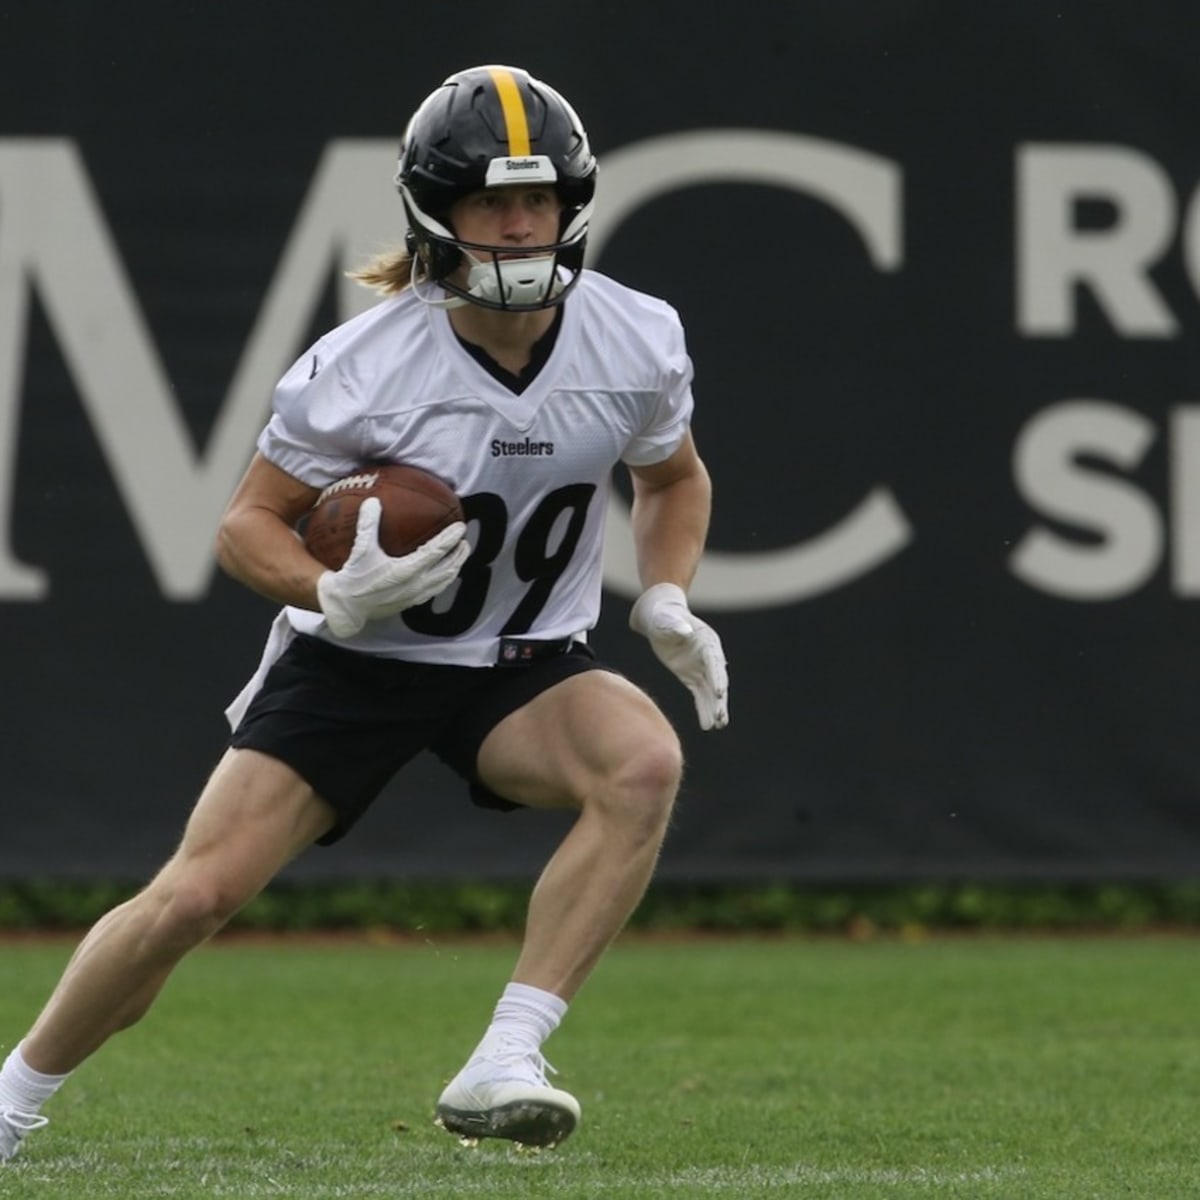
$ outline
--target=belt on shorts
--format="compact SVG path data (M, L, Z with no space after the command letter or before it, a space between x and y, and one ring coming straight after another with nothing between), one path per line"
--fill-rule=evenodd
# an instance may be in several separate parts
M575 643L576 639L572 637L554 640L544 640L501 637L495 665L503 667L523 667L544 659L555 657L567 653Z

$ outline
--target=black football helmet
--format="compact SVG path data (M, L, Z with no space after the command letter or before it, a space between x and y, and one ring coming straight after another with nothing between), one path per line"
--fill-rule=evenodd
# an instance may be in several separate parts
M401 145L396 181L409 220L408 246L414 257L414 287L418 262L424 269L426 279L437 283L455 298L440 303L451 306L467 302L505 311L534 311L561 303L582 272L586 237L593 204L597 166L579 117L561 95L520 68L495 65L472 68L453 74L425 100L410 120ZM502 258L511 248L474 244L458 240L449 222L449 209L458 199L481 189L527 183L552 183L563 205L558 242L534 248L519 258ZM471 265L464 285L449 278L465 257Z

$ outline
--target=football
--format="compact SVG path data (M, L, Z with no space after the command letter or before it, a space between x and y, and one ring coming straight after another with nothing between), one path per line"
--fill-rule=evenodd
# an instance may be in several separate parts
M366 464L362 469L331 484L322 491L300 526L307 552L331 570L339 570L350 554L355 539L359 507L366 498L377 497L381 503L379 542L385 552L395 557L407 554L452 523L464 520L462 505L454 491L438 477L417 467L400 464Z

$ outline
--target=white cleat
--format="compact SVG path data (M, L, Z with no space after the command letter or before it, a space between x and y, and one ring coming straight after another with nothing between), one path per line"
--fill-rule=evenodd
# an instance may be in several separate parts
M0 1162L10 1161L17 1153L23 1139L28 1133L41 1128L48 1124L48 1118L40 1115L23 1113L7 1107L0 1109Z
M554 1071L540 1054L503 1046L503 1042L494 1052L471 1059L444 1090L436 1106L436 1124L468 1142L484 1138L501 1138L531 1147L554 1147L569 1135L581 1120L581 1108L575 1097L546 1083L546 1071Z

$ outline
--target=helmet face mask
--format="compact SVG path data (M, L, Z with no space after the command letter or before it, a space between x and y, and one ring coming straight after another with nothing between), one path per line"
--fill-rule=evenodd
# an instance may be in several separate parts
M596 163L581 123L569 104L551 88L517 68L494 66L473 68L453 75L424 101L410 121L402 142L396 180L409 222L408 245L414 260L414 285L425 300L416 278L417 263L424 269L425 281L439 284L453 299L427 302L453 306L467 302L505 311L535 311L560 303L580 277L595 186ZM562 205L557 242L541 246L522 246L516 257L511 246L486 245L459 240L450 224L449 211L458 200L477 191L523 184L552 184ZM458 269L465 260L469 265L465 274Z

